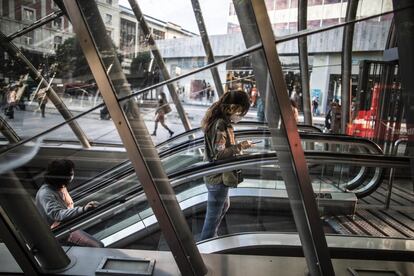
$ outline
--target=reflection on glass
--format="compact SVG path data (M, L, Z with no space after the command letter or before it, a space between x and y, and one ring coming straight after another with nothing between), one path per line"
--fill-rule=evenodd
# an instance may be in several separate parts
M286 191L276 153L270 149L273 142L262 125L236 126L236 140L256 140L255 147L246 150L246 163L230 163L231 168L215 166L202 172L204 150L203 133L199 131L186 135L168 88L164 85L149 89L121 103L127 116L132 115L131 106L137 106L150 134L159 123L152 141L156 144L172 139L158 148L165 171L171 178L177 198L197 240L201 230L207 193L203 176L241 167L245 181L229 192L233 202L226 222L219 231L220 235L252 231L296 231L287 202ZM76 205L82 206L93 200L101 202L96 212L87 214L69 223L92 234L107 245L123 247L165 249L163 238L157 230L155 219L139 182L128 160L107 108L103 108L78 119L79 123L92 141L97 142L92 149L85 151L67 140L76 140L69 128L64 126L46 135L40 149L32 159L26 149L32 147L32 141L22 145L15 153L14 159L30 157L29 163L19 166L18 171L31 173L25 180L28 190L34 194L43 183L43 176L48 162L63 155L75 162L75 178L69 190ZM328 233L383 236L383 231L374 225L381 217L395 222L392 214L404 219L411 216L401 212L413 201L407 170L399 174L391 206L396 209L385 215L385 210L370 210L382 203L387 190L381 185L385 170L350 162L344 155L333 162L327 162L333 155L324 155L320 160L316 154L382 154L360 140L346 143L327 134L318 137L300 136L307 156L312 188ZM73 113L85 111L102 103L102 97L67 18L61 17L39 28L13 40ZM99 7L116 7L117 11L101 9L101 16L110 44L102 46L98 42L105 65L119 97L138 92L165 81L148 44L148 39L129 9L115 5L115 1L98 1ZM7 121L20 136L27 138L63 121L42 87L28 75L27 69L8 53L3 51L0 56L1 106ZM309 46L313 53L309 61L311 69L311 98L319 101L313 111L316 125L323 127L326 116L333 107L332 103L341 98L340 51L340 39L328 40L324 38L339 37L339 29L309 37ZM164 22L161 28L147 17L152 35L156 40L171 78L179 77L208 64L197 33ZM198 127L206 110L218 97L209 69L172 82L194 128ZM264 121L260 97L250 57L244 56L218 66L222 84L226 91L241 89L248 94L251 107L246 117L255 121ZM361 59L383 56L377 53L383 48L391 17L356 24L356 37L360 39L361 31L372 34L376 41L362 39L362 44L355 47L355 68ZM316 0L307 2L314 12L308 15L308 28L327 26L343 21L347 1ZM265 1L276 37L296 31L297 15L291 11L297 8L297 1L272 0ZM239 24L231 2L226 35L212 35L211 39L218 60L244 50ZM293 41L279 46L289 96L299 102L299 112L303 110L298 62ZM1 20L1 31L9 35L43 16L35 6L43 1L26 1L19 18L11 15L12 9L3 9ZM388 10L392 7L389 0L370 9L368 1L363 1L357 15L361 17ZM409 237L414 233L410 219L402 232L393 231L394 236ZM159 111L166 104L170 105L171 111L164 110L164 122L169 129L162 129ZM352 96L357 96L359 76L355 73L352 77ZM357 196L361 204L372 205L353 216ZM375 216L369 231L363 228L366 214ZM65 235L68 230L64 222L55 232L59 235ZM180 173L191 169L194 176L181 177ZM397 149L400 157L408 151L403 145ZM135 237L119 236L129 228ZM350 227L346 231L337 226L341 222ZM61 141L52 143L45 140L54 138ZM370 55L361 54L369 46ZM159 96L164 93L166 97L161 103ZM8 142L1 136L1 145ZM368 105L373 103L371 98L367 98ZM184 12L192 17L192 10ZM342 214L338 210L352 212ZM331 45L324 41L335 41ZM16 19L12 25L10 18ZM13 113L8 110L13 105ZM9 100L15 97L14 104Z

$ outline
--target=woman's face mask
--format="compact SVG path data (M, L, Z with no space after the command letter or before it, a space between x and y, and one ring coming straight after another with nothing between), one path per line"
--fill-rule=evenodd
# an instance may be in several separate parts
M230 118L231 122L236 123L236 124L241 121L241 120L243 116L242 116L239 114L234 114L230 116Z

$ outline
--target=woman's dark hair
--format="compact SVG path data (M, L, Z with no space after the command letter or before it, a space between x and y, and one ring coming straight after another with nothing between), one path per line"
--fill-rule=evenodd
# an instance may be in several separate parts
M44 179L46 183L51 185L56 188L60 188L69 184L74 170L74 164L71 160L65 159L58 159L60 160L55 160L50 163L49 163L46 174L45 173Z
M166 104L167 102L166 94L164 92L160 92L159 96L161 97L158 102L160 105Z
M220 118L224 119L228 119L229 116L233 114L240 113L241 116L243 116L248 112L250 105L249 96L244 91L238 90L236 91L230 91L221 96L219 100L211 105L208 109L201 123L201 127L205 133L207 132L213 122Z

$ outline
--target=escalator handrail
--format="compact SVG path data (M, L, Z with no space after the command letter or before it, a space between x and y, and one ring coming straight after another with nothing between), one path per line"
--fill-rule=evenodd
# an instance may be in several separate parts
M174 141L198 132L202 132L201 128L199 126L198 128L194 128L189 131L182 133L178 134L171 138L158 144L157 143L157 147L162 147ZM252 126L268 128L268 124L263 122L253 121L242 121L238 123L233 125L237 128L239 126ZM299 124L297 125L299 131L310 132L305 130L312 130L312 132L321 133L322 133L322 130L312 125Z
M302 141L313 140L312 142L330 142L330 143L347 145L351 144L363 145L372 153L379 154L383 154L382 149L374 142L368 139L344 135L321 134L309 133L299 133ZM188 140L163 151L159 153L160 158L164 158L172 154L174 154L182 150L188 150L189 147L204 145L204 137L200 137L193 140ZM98 189L102 189L102 186L112 181L104 181L82 189L80 192L75 189L71 192L75 201L81 197ZM241 136L254 135L270 136L270 131L263 129L258 130L241 130L235 131L236 138ZM123 175L132 171L133 167L127 168L125 170L121 171ZM104 174L100 174L94 177L106 178ZM186 132L187 137L193 131ZM108 178L112 179L116 178L116 175ZM108 171L107 173L113 174L113 172ZM129 160L125 161L129 164Z
M326 234L327 243L332 258L350 258L355 259L357 253L359 259L372 259L372 255L381 256L381 260L410 261L414 258L414 251L409 249L414 245L414 240L398 238L392 238L357 236L335 235ZM303 251L299 237L297 233L247 232L243 233L238 233L221 236L199 242L197 245L201 253L208 254L239 254L240 249L255 249L255 253L260 248L266 249L268 254L272 248L285 249L292 253L292 248L296 248L295 252L303 255ZM361 246L364 244L369 244L369 246Z
M238 157L226 160L221 160L214 162L202 162L180 171L169 175L171 184L174 188L191 180L216 173L220 173L230 169L239 169L247 166L251 166L251 163L258 162L262 165L275 165L277 161L277 157L275 153L266 153L262 154L255 154L238 156ZM384 168L406 168L410 166L410 158L406 157L397 157L381 155L367 155L343 153L311 152L307 152L305 155L307 162L321 164L321 163L332 164L336 164L340 160L344 161L346 158L346 164L354 164L357 162L362 162L368 166L380 166ZM126 195L121 196L112 200L82 216L76 218L66 222L54 230L59 236L67 233L74 229L78 229L84 220L97 215L102 212L107 212L112 210L114 213L123 208L123 204L143 193L142 187L137 185ZM214 167L214 171L210 169ZM379 162L380 158L383 161Z

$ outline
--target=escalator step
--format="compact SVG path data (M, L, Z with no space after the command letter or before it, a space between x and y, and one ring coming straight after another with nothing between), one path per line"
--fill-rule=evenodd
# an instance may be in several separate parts
M393 187L393 193L392 197L395 194L405 199L409 202L410 202L410 205L414 204L414 195L412 191L408 191L407 189L404 189L400 187L396 186L397 187Z
M368 234L365 232L359 227L354 222L349 216L336 216L335 218L346 228L353 234L356 235L366 236Z
M337 219L330 217L328 218L326 218L325 221L337 234L348 235L352 235L353 233L341 224Z
M392 227L382 220L375 216L375 212L374 212L362 210L358 211L359 216L360 215L365 219L369 221L369 222L377 227L382 232L387 236L392 237L405 237L400 232L396 230Z
M403 212L391 210L385 210L381 212L384 213L393 218L398 224L403 226L413 232L414 232L414 219L411 217L406 215L410 214L407 212L401 213Z
M393 189L392 195L391 196L391 200L392 204L389 205L408 206L413 206L414 202L411 201L402 195L397 192ZM386 200L387 195L388 197L388 190L382 188L377 190L377 193L384 197L384 203Z
M378 210L380 211L375 211L375 215L385 222L390 225L395 229L400 232L407 237L414 237L414 231L411 230L405 226L394 219L391 217L396 214L392 211L389 211L390 214L386 214L384 211Z
M367 234L371 236L384 237L387 235L381 231L368 221L363 216L359 215L359 213L358 211L353 220L353 222L364 230Z

